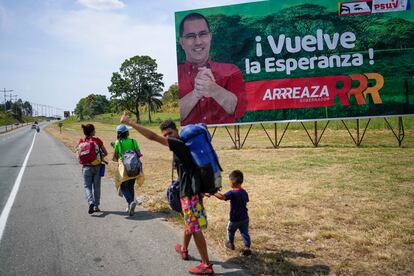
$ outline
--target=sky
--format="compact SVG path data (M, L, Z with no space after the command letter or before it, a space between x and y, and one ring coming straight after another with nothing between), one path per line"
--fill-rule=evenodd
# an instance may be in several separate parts
M78 101L92 93L110 96L107 89L113 72L119 71L120 66L124 60L136 55L148 55L155 59L158 65L158 72L163 74L164 90L177 81L174 17L174 12L179 11L249 2L254 0L84 0L0 0L0 90L13 90L12 94L16 95L24 101L55 107L61 111L66 110L73 111ZM0 93L0 101L3 102L3 93Z

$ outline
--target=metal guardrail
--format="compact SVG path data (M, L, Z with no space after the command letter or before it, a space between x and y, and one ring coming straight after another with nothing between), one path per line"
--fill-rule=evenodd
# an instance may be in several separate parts
M19 123L18 125L14 124L10 125L0 125L0 133L5 133L22 127L27 126L32 124L32 122L29 122L25 123Z

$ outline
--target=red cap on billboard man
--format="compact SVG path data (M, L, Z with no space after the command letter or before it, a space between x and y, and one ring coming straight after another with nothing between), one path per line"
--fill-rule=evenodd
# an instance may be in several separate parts
M178 65L179 91L181 124L185 125L193 123L218 124L230 124L235 123L238 118L242 117L246 109L245 88L244 80L241 70L235 65L216 62L211 60L209 55L212 41L212 35L208 21L204 16L198 13L191 13L184 17L179 26L179 43L185 53L186 59L185 63Z

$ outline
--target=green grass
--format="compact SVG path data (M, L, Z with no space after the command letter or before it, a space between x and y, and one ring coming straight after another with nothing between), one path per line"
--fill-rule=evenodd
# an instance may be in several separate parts
M171 119L179 124L180 117L178 112L159 112L151 115L153 125L159 125L163 120ZM119 119L122 114L109 113L98 115L89 121L94 121L116 125L119 124ZM370 121L368 128L370 130L377 130L388 129L388 126L383 118L375 118ZM339 120L331 120L327 129L338 130L344 130L346 129L343 123ZM407 129L414 129L414 116L403 116L404 127ZM356 129L357 124L356 119L344 120L349 129ZM302 130L303 128L299 122L290 123L288 130ZM150 125L147 113L141 113L141 123L144 125ZM398 118L393 117L388 119L392 127L397 127L398 123ZM69 123L79 122L75 115L64 120L65 123ZM317 125L320 133L328 121L319 121ZM369 119L360 119L360 129L365 128L365 127ZM304 125L310 130L312 130L314 126L314 122L305 122ZM281 132L285 126L286 128L287 123L277 123L277 127ZM264 123L263 126L269 129L274 128L274 123ZM253 129L263 129L259 124L253 124ZM241 125L241 129L248 129L251 124Z
M141 123L145 125L159 125L163 121L169 119L173 120L177 122L179 121L179 113L157 112L159 113L151 114L151 123L149 123L148 114L144 113L140 113L141 119ZM83 121L87 122L91 121L104 123L114 125L118 125L121 114L111 113L103 114L98 115L94 118L89 118ZM66 124L71 124L76 123L80 121L77 117L73 116L65 119L64 122ZM135 119L135 115L131 115L131 119Z

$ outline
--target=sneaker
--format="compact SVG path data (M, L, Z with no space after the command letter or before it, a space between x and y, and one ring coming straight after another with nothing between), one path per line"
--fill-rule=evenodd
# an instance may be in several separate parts
M248 248L246 248L241 252L240 256L245 257L250 256L252 255L252 251Z
M94 208L95 206L92 202L89 206L88 213L90 214L94 213Z
M181 244L179 244L177 243L175 247L176 252L180 254L183 260L189 260L188 251L189 250L182 250L182 248Z
M213 267L212 269L213 264L211 264L207 265L201 262L200 264L194 267L189 268L188 272L191 274L198 275L213 275L214 273Z
M94 208L94 212L101 212L101 211L98 206L95 206Z
M134 214L135 209L136 205L136 202L134 201L130 203L129 208L129 216L133 216Z
M234 244L229 241L226 241L224 245L225 245L226 248L231 250L235 250L235 248Z

